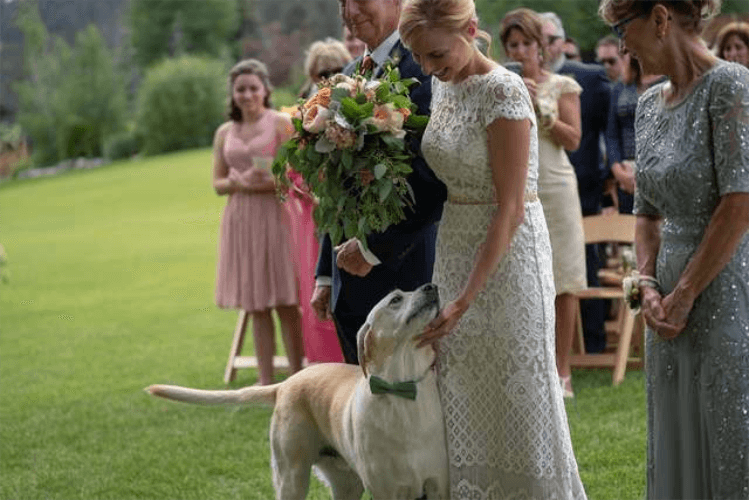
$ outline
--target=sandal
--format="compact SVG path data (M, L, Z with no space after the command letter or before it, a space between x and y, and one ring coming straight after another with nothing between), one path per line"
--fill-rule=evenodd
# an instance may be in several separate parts
M559 379L561 387L563 391L563 397L566 399L574 398L574 394L571 383L571 376L564 377L560 376Z

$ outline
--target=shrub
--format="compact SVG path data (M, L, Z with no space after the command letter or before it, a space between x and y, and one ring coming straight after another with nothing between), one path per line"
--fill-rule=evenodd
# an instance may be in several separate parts
M143 153L150 154L210 145L216 128L226 119L226 94L227 90L226 77L227 69L222 61L207 58L191 56L185 56L175 59L165 60L147 71L138 94L138 117L136 121L139 135L144 138Z
M49 35L40 18L36 2L21 3L17 24L29 42L24 52L26 79L15 86L19 99L18 122L32 139L35 160L41 164L51 164L67 158L83 156L101 156L105 137L120 130L124 122L126 109L125 86L115 67L112 54L98 29L92 24L77 34L73 48L59 37Z
M104 145L104 156L110 160L115 160L129 158L139 153L142 147L143 139L134 131L125 131L109 136Z

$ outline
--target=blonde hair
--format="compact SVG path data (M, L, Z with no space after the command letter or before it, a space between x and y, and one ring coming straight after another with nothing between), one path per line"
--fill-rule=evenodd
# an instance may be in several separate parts
M442 29L456 32L461 30L472 20L478 21L474 0L405 0L401 12L399 27L400 36L404 44L409 45L416 31L423 29ZM490 45L491 37L485 32L477 29L477 38Z
M679 23L682 28L695 34L701 34L705 21L717 15L720 11L722 0L601 0L599 7L599 15L606 23L613 25L621 20L640 15L648 16L656 4L661 4L667 8L671 9L677 17Z
M304 71L309 78L313 79L321 73L330 71L339 72L352 60L351 55L345 46L341 41L331 38L312 43L308 49L304 64Z

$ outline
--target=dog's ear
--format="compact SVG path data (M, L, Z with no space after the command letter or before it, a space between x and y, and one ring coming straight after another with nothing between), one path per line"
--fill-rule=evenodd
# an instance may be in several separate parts
M367 368L369 344L371 343L370 337L372 333L372 326L366 322L360 329L357 334L357 350L358 362L361 367L365 377L367 376Z

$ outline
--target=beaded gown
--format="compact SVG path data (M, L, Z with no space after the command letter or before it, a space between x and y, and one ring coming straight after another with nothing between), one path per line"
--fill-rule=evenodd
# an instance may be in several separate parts
M451 499L585 499L572 448L564 404L555 366L554 329L554 289L549 235L536 191L538 172L538 149L534 110L521 78L501 67L486 74L471 76L456 85L433 80L432 114L421 147L431 168L448 187L448 198L439 228L433 281L439 286L442 303L455 299L467 281L479 246L485 241L490 219L496 210L487 144L487 126L497 118L532 121L524 221L515 234L509 249L455 330L441 341L438 356L439 387L445 419L448 447Z
M749 234L745 234L731 259L695 301L685 330L674 340L664 341L648 328L646 336L646 361L648 416L648 499L749 499ZM701 78L686 98L675 104L666 104L663 98L666 83L652 87L640 98L636 120L637 160L635 214L662 217L656 273L664 297L671 292L701 241L721 196L733 192L749 192L749 70L733 63L720 62Z

